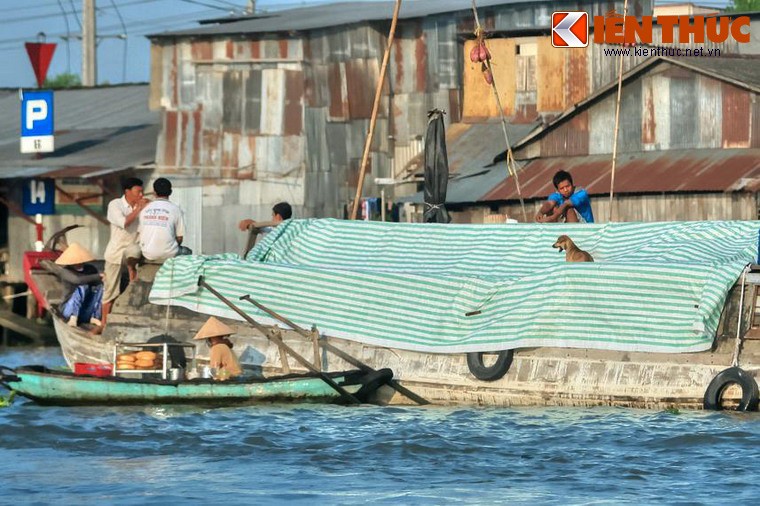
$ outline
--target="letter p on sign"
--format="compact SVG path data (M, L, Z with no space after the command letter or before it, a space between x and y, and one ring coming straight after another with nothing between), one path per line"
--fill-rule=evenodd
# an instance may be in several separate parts
M27 130L34 130L34 122L46 120L48 115L48 106L46 100L30 100L26 101L26 112L25 117Z
M588 13L584 11L573 11L567 12L560 11L552 13L552 44L554 47L569 48L579 48L588 46L588 36L589 30Z

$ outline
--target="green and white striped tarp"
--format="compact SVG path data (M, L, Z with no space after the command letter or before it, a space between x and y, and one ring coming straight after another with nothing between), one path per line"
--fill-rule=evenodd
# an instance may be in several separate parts
M151 303L180 305L201 313L241 319L210 293L197 287L198 276L203 274L209 284L233 301L246 294L304 327L318 326L324 334L392 348L445 353L553 346L656 352L689 352L710 349L726 295L746 264L757 261L759 222L693 222L560 225L536 224L467 225L407 224L317 219L287 221L271 233L243 260L234 254L180 257L167 261L158 273L150 295ZM578 246L594 255L595 263L565 263L565 255L551 246L560 234L568 234ZM240 306L264 324L277 323L243 301Z

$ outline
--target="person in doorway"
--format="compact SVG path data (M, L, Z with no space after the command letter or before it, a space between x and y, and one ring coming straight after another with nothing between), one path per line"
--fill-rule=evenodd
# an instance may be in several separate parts
M153 188L156 198L141 211L139 219L139 240L142 256L149 261L162 261L180 254L189 254L189 250L181 246L185 232L185 226L183 213L179 206L169 201L169 197L172 193L172 184L167 178L158 178L153 184Z
M214 379L222 381L242 375L242 370L237 357L232 350L233 345L229 338L234 332L231 328L214 317L210 317L193 338L195 340L205 340L210 350L210 367L216 370Z
M576 222L587 223L594 223L594 218L589 197L585 189L575 187L570 173L561 169L553 176L553 185L557 191L551 194L544 203L535 217L536 222L563 222L572 223Z
M101 334L107 322L107 316L114 301L120 294L122 272L125 266L128 270L130 283L137 278L136 266L141 255L140 248L137 243L139 214L149 202L143 195L143 183L139 178L129 177L122 182L123 195L119 198L112 200L108 206L107 217L110 224L110 238L104 253L105 265L102 310L102 325L95 329L92 333Z
M51 270L58 275L63 284L64 292L60 309L61 315L71 327L89 323L96 326L101 324L103 286L101 275L95 266L89 262L94 261L94 256L88 250L77 243L73 243L53 262L57 266L62 266Z

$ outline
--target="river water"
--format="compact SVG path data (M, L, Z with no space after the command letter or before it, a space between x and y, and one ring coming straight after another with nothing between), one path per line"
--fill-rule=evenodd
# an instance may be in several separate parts
M372 502L395 504L590 504L649 503L755 504L760 493L760 414L696 412L663 412L621 409L577 409L555 408L505 409L440 407L411 408L266 405L262 407L207 409L188 407L77 407L42 407L18 398L12 406L0 410L0 504L163 504L169 502L251 504L354 504ZM58 349L3 351L0 364L11 366L27 364L64 365Z

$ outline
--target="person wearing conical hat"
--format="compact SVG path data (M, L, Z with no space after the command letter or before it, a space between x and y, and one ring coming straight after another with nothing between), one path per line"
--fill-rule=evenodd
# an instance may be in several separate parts
M90 323L96 326L100 325L100 321L102 309L102 295L103 291L102 278L96 267L91 262L95 260L93 254L78 243L72 243L55 261L56 265L61 266L53 271L60 277L64 287L64 297L59 309L64 319L72 326Z
M234 333L233 329L212 316L203 325L193 338L195 340L205 340L210 350L210 367L218 370L214 379L223 380L242 375L242 369L236 356L232 350L233 344L229 341L228 337Z

